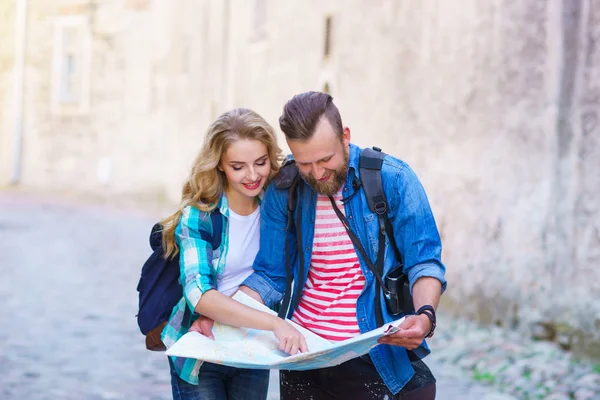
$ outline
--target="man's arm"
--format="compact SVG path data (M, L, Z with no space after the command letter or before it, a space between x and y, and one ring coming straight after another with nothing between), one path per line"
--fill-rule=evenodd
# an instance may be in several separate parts
M425 305L429 305L437 309L440 297L446 286L445 273L445 268L441 261L441 241L429 203L423 187L414 172L404 163L392 186L396 194L386 192L386 196L392 196L396 201L391 205L396 213L393 223L394 234L398 248L404 257L404 271L408 274L415 311ZM410 350L419 346L430 331L432 324L426 314L415 316L407 316L405 320L400 326L400 331L393 335L381 339L380 343L402 346Z
M424 314L419 315L411 315L406 317L402 324L399 325L400 330L394 334L380 339L378 343L400 346L407 348L408 350L412 350L420 346L432 327L431 320ZM429 277L422 277L413 285L413 303L416 311L424 305L430 305L435 309L437 309L442 290L441 282L435 278Z
M413 286L413 303L416 311L417 310L426 305L431 305L436 311L442 292L442 287L441 283L438 279L430 277L421 277Z
M261 297L259 293L253 290L246 286L242 285L243 286L240 286L239 290L252 298L258 302L264 305L264 302Z
M441 283L442 292L446 289L445 268L441 260L442 243L432 210L422 184L412 169L407 164L402 164L400 171L395 175L393 190L389 195L386 188L386 196L391 196L395 201L391 205L395 213L392 223L397 246L403 257L404 265L404 272L408 274L412 294L415 285L422 277L431 277L436 279Z
M288 235L286 230L287 224L287 191L275 188L272 182L268 187L261 204L260 247L253 265L254 272L241 284L259 295L262 303L271 308L281 300L285 291L286 279L286 260L285 251ZM289 245L290 253L290 259L294 259L296 252L296 246L294 241L290 241Z

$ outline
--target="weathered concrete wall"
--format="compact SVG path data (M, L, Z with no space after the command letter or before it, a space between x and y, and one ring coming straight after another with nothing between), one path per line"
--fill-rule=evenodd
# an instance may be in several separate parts
M176 2L140 0L119 0L94 3L32 1L28 58L26 142L22 183L26 185L122 195L140 193L176 201L182 181L208 123L222 111L239 105L254 108L275 126L283 103L297 92L329 87L357 144L378 145L412 164L428 191L443 236L450 287L445 296L446 308L483 321L530 329L536 322L547 322L550 330L563 332L576 345L600 341L600 171L600 139L598 121L600 97L600 0L540 0L523 2L463 0L459 2L375 0L305 1L184 0ZM49 106L52 44L50 31L55 17L72 12L89 16L93 47L90 113L74 117L52 115ZM10 54L10 25L0 24L0 115L7 115L7 60ZM11 141L4 117L0 126L0 144ZM327 17L331 22L329 54L324 54ZM5 149L0 174L6 176Z
M595 123L598 104L593 77L599 73L597 41L599 1L463 2L359 2L270 5L265 44L246 44L244 35L237 36L232 64L240 64L233 79L234 99L247 104L260 104L258 110L280 111L280 105L295 92L329 85L358 144L377 144L411 163L421 177L429 193L443 234L451 288L445 295L447 306L482 321L530 329L538 322L547 322L551 330L565 331L567 340L581 341L579 330L590 333L586 341L598 341L600 319L598 249L600 244L598 204L600 200L597 150L600 140ZM333 17L332 56L322 57L325 16ZM239 12L247 20L248 12Z

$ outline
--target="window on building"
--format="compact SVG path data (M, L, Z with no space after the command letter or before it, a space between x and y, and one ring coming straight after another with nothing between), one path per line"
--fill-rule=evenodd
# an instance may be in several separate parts
M63 113L76 114L88 112L89 102L89 78L91 58L91 37L87 18L83 16L63 16L56 19L53 47L54 55L53 59L52 88L52 107L55 113Z
M325 31L324 52L324 58L327 59L330 57L331 51L331 38L332 20L332 16L327 16L325 22Z

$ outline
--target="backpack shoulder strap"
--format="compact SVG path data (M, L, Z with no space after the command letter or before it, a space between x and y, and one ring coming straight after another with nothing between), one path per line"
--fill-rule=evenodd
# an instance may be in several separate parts
M297 189L299 178L299 172L297 166L292 158L287 158L274 179L274 186L279 189L287 189L288 193L287 208L287 219L286 234L291 230L294 220L294 212L296 207L297 195ZM289 239L286 237L285 246L286 288L282 302L278 313L278 317L285 319L290 307L290 303L295 304L300 300L292 299L292 274L290 262L290 256ZM296 243L298 251L300 270L300 276L297 280L297 288L294 292L294 297L299 298L299 293L301 290L301 282L303 279L303 264L304 262L302 248L300 218L300 212L296 212L296 233L297 237Z
M223 218L220 209L216 208L210 213L213 235L203 230L199 232L203 240L211 243L213 250L217 249L221 245L223 226ZM149 238L150 244L153 251L159 251L161 256L163 256L162 249L162 234L163 228L158 221L153 227Z
M363 149L360 155L359 162L359 168L361 181L367 200L369 208L371 211L379 215L386 215L388 210L388 205L383 188L381 176L381 172L383 160L386 154L376 147Z
M383 160L386 155L381 149L377 147L363 149L360 155L359 162L359 168L361 181L370 210L378 215L381 221L383 221L385 231L389 239L398 261L402 262L402 256L396 244L392 226L387 216L389 208L383 187L381 175Z
M288 212L292 212L295 210L296 202L296 191L295 189L297 185L299 177L299 172L294 159L288 157L284 162L274 179L274 184L277 189L288 189L288 203L287 201ZM288 219L288 230L290 227L290 222Z
M223 227L223 218L221 213L219 209L215 208L210 214L212 225L213 231L212 236L210 240L213 250L217 249L221 244L222 235Z

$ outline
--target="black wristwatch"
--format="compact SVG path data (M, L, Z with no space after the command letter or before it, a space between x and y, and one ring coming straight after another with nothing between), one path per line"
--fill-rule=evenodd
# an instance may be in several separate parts
M430 305L424 305L416 311L415 315L419 315L424 314L428 317L431 322L432 325L430 330L426 336L424 337L428 338L432 337L434 333L436 326L436 318L435 309Z

